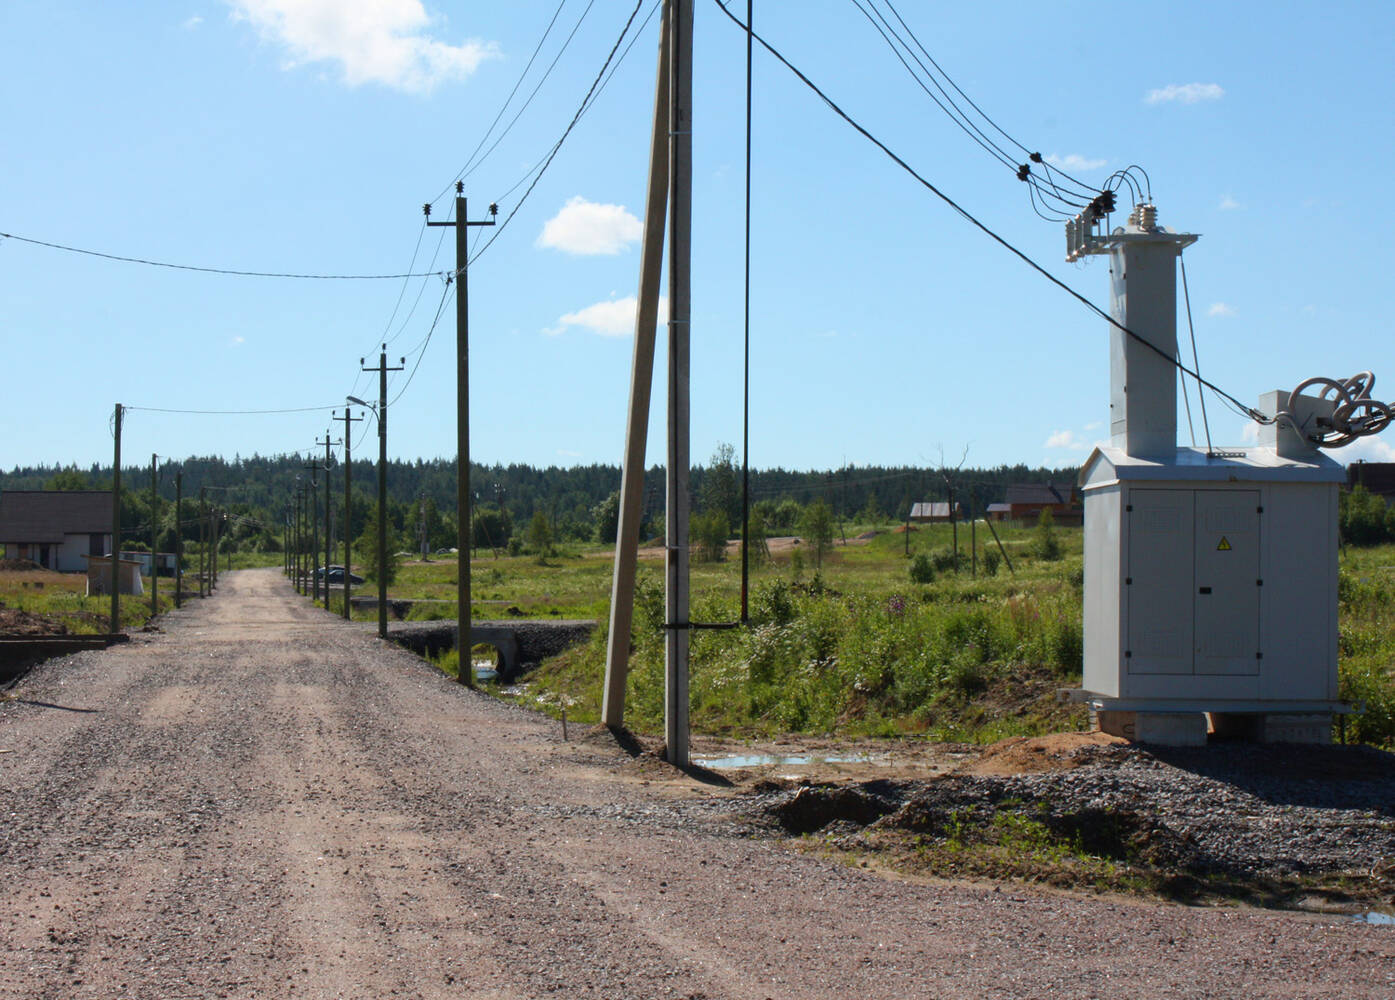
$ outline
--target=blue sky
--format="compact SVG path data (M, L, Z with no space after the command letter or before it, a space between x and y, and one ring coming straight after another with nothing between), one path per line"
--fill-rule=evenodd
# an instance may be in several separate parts
M470 270L473 457L481 462L618 463L621 456L658 23L654 16L525 202L518 186L561 135L633 8L629 0L535 0L493 4L424 0L238 0L180 3L9 0L0 9L5 155L0 161L0 232L121 255L236 270L364 274L441 271L453 265L453 235L422 227L421 204L442 194L485 136L487 153L465 180L473 218L495 200L510 221ZM899 0L899 12L955 83L1010 134L1094 186L1130 163L1147 169L1162 224L1203 235L1186 255L1203 374L1246 402L1309 377L1376 370L1378 399L1395 390L1387 293L1395 8L1385 3L1067 3L925 4ZM968 453L968 464L1076 464L1102 435L1109 394L1105 323L985 238L833 115L788 72L758 50L755 69L751 461L756 467L835 468L847 463L933 464ZM377 395L357 363L386 339L408 368L391 382L390 452L404 458L454 455L454 302L427 339L445 288L441 280L333 281L232 277L114 262L0 239L0 324L7 363L0 427L0 465L109 461L111 404L179 410L253 410L324 406L323 412L223 416L131 411L122 447L128 457L308 451L346 395ZM956 128L913 82L853 2L757 3L756 29L921 174L1072 287L1107 308L1106 263L1065 264L1063 228L1034 215L1024 185ZM695 7L692 455L701 463L721 441L740 445L745 38L710 0ZM1209 403L1216 444L1245 442L1245 422ZM555 57L555 66L507 135L487 131L502 106L507 125ZM1395 460L1391 444L1378 438L1336 457ZM656 392L648 462L662 462L662 391ZM557 19L511 105L504 105L555 12Z

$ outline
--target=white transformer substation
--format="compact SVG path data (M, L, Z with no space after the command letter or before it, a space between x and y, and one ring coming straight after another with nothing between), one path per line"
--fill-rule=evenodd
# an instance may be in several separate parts
M1127 225L1107 234L1095 232L1101 213L1088 210L1067 226L1069 261L1091 254L1109 255L1111 281L1110 373L1110 444L1091 453L1080 473L1085 513L1083 690L1071 694L1089 705L1101 729L1144 742L1204 744L1209 729L1267 741L1327 742L1334 713L1350 710L1337 696L1337 494L1345 469L1320 451L1381 430L1390 420L1390 410L1369 396L1374 378L1367 372L1348 380L1310 379L1292 392L1265 393L1252 415L1262 421L1258 445L1221 451L1177 445L1176 270L1180 252L1198 238L1158 227L1153 205L1137 205Z

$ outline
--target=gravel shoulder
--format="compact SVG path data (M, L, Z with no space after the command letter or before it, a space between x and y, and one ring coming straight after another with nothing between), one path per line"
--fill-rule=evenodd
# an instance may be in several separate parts
M1113 997L1121 992L1180 997L1387 997L1395 993L1395 928L1359 925L1344 917L1226 907L1191 907L1022 886L889 877L791 848L759 823L761 802L624 751L594 732L564 742L557 724L461 688L412 655L303 603L274 569L227 573L217 596L162 618L163 634L137 634L128 645L49 662L18 684L0 713L0 998L193 997L679 997L698 998Z

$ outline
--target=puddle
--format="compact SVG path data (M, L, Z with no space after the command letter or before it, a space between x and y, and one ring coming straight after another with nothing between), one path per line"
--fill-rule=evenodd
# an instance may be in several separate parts
M716 770L749 768L767 766L804 766L816 764L888 763L891 758L886 755L780 755L751 754L712 757L708 756L695 756L691 759L696 764Z
M498 673L493 660L473 660L472 664L477 681L491 682L497 680Z
M1367 913L1354 915L1352 919L1356 922L1369 925L1388 926L1395 926L1395 915L1373 911Z

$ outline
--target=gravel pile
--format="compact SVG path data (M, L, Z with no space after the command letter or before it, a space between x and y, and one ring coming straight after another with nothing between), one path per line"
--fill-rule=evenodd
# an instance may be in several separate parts
M764 798L760 807L790 833L805 833L834 823L896 828L944 838L954 829L988 822L995 813L1007 811L1033 818L1098 855L1193 871L1248 877L1340 872L1371 873L1395 882L1395 756L1367 747L1319 746L1259 746L1234 744L1192 749L1085 746L1050 770L1010 775L953 774L926 782L876 782L836 789L801 789Z

